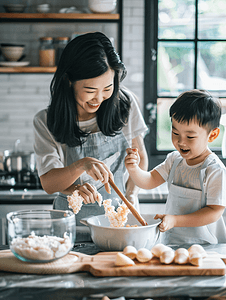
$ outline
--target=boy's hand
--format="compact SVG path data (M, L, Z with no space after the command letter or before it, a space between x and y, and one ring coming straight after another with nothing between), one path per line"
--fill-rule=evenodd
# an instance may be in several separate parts
M175 217L174 215L162 214L156 214L154 218L155 219L160 219L163 221L159 224L159 228L160 232L164 232L174 227L175 227Z
M130 170L138 166L139 166L140 161L140 157L138 151L138 149L136 148L127 148L126 151L127 152L127 156L125 158L125 165L128 170Z

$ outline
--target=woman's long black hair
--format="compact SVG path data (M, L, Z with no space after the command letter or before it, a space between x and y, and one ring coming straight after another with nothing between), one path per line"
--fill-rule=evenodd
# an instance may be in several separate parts
M110 40L101 32L94 32L78 36L68 43L62 54L56 71L50 86L51 98L47 113L47 125L57 142L64 143L71 147L82 145L82 140L90 133L83 132L78 126L78 120L77 103L74 94L72 84L78 80L93 78L97 77L103 74L110 68L115 71L114 82L114 88L112 96L108 99L102 102L101 106L96 113L97 117L97 121L100 131L107 136L113 136L117 134L127 122L130 108L130 101L126 93L119 89L119 83L123 80L126 75L126 70L124 65L121 61Z

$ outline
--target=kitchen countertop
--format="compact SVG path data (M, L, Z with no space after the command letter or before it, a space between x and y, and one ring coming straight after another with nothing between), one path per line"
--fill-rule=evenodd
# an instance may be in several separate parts
M52 204L55 197L56 197L57 193L52 194L50 195L46 193L43 189L25 189L17 190L12 188L8 190L0 190L0 204L15 204L24 203L28 204L29 203Z
M25 203L52 203L57 194L58 193L55 193L51 195L47 194L43 189L23 189L17 190L12 188L7 190L1 190L0 188L0 204L6 204L11 202L12 204ZM155 189L149 190L140 189L139 196L139 202L142 203L165 203L168 195L168 191L167 184L165 183Z
M67 300L74 299L94 299L99 300L106 294L111 300L123 296L128 299L164 298L177 298L184 299L199 298L206 299L211 296L226 297L226 276L191 276L159 277L95 277L86 272L82 272L70 274L58 275L37 275L0 272L0 299L14 300L37 299L50 299L59 300L63 299ZM75 243L74 251L80 252L91 255L98 253L100 250L91 242L81 244ZM224 254L226 253L226 244L220 244L216 245L203 245L207 251L215 251ZM188 248L190 245L181 245L179 246ZM178 245L172 248L178 248Z

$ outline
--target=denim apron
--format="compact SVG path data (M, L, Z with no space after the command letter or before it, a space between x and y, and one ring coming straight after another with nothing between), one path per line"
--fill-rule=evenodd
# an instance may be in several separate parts
M126 171L124 160L126 153L126 149L129 145L123 133L121 133L113 137L106 136L99 132L90 134L86 139L81 148L80 146L72 147L67 147L66 154L66 164L67 166L80 159L87 157L92 157L104 162L114 175L114 180L119 189L125 194L125 184L128 177L125 177ZM102 196L103 200L112 199L112 203L117 209L119 202L119 197L112 188L110 194L107 193L104 186L100 181L96 181L85 172L76 180L75 184L83 184L88 182L96 187L98 191ZM76 226L83 226L80 222L81 219L89 216L100 215L105 213L103 206L100 207L97 202L96 203L84 204L76 216ZM66 195L59 193L59 194L54 201L53 206L54 209L66 210L69 209Z
M204 188L204 180L206 169L207 167L214 158L209 155L202 166L199 177L200 179L201 190L197 190L174 185L173 180L176 168L182 159L183 158L177 158L174 162L170 172L168 182L168 186L169 192L166 204L166 214L176 215L180 215L189 214L194 212L200 209L206 205L206 198ZM224 221L222 216L218 221L204 226L194 227L175 227L161 234L161 241L165 244L174 244L178 245L185 244L192 244L196 243L200 244L209 243L211 244L224 243L226 242L226 233Z

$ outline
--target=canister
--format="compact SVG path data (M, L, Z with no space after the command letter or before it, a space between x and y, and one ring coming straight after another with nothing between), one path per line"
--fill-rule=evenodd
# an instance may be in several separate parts
M61 55L63 51L69 40L69 37L58 37L56 38L55 39L56 58L56 65L58 65Z
M55 50L52 37L43 37L41 38L40 39L39 58L39 65L45 67L51 67L55 66Z

